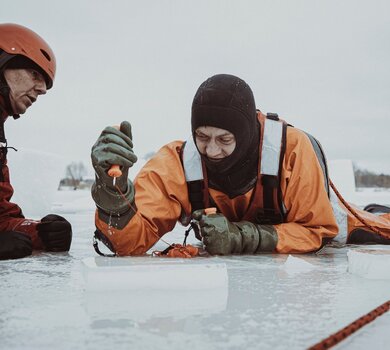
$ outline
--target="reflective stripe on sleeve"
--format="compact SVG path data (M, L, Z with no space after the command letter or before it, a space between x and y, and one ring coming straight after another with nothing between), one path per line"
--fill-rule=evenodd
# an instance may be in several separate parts
M344 244L346 243L348 235L348 227L347 214L340 205L337 197L333 190L334 189L330 189L330 199L333 211L339 230L338 234L333 240Z
M282 136L283 126L282 122L269 119L266 119L264 123L264 128L262 149L261 158L261 175L269 175L276 176L278 175Z
M187 141L184 147L183 154L183 164L186 180L188 182L195 181L203 179L203 175L202 166L200 155L191 136Z

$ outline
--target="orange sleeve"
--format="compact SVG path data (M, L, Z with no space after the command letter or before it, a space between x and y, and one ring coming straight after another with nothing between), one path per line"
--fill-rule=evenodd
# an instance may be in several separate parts
M181 216L182 212L190 214L190 204L188 198L187 186L183 169L180 158L179 152L182 142L177 141L164 146L141 170L134 181L135 191L135 203L137 210L135 214L123 229L117 229L110 227L103 221L99 219L98 212L95 216L95 222L97 227L111 242L117 254L121 256L130 255L139 255L143 254L147 251L166 233L172 230Z
M278 243L275 251L282 253L301 253L314 251L321 247L323 238L332 238L336 236L338 232L338 228L328 196L325 187L323 174L315 153L308 137L301 131L297 129L288 127L287 132L286 151L283 163L281 186L284 201L287 211L287 218L286 223L275 225L278 236Z
M362 210L355 206L351 204L349 204L355 211L367 224L380 231L384 235L390 239L390 213L378 215ZM348 237L355 229L361 229L369 231L372 231L371 228L367 227L362 221L357 219L350 211L341 204L343 209L347 212L348 224Z

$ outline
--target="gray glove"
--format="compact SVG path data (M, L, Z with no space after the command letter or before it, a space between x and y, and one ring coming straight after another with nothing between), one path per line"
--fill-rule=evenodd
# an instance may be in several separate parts
M193 213L193 218L198 221L201 235L205 248L210 254L215 255L244 254L253 254L265 252L273 252L277 244L277 235L276 231L272 225L259 225L246 221L232 223L228 221L226 217L221 214L214 214L204 215L204 210L198 210Z
M129 122L123 121L120 126L120 131L113 127L106 127L101 134L92 148L91 157L96 176L95 182L92 187L92 196L97 206L107 213L112 214L120 215L129 210L129 206L115 187L118 186L120 190L131 204L134 200L134 187L132 183L128 178L128 169L138 160L133 151L133 147L131 127ZM116 186L113 183L113 178L107 174L112 165L119 165L122 172L122 175L116 179Z

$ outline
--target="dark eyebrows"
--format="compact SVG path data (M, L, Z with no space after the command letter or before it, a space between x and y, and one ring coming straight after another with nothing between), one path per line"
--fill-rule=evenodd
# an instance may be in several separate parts
M234 138L234 135L232 133L228 132L227 133L221 134L216 137L229 137L233 136Z
M202 132L198 130L195 130L195 134L198 136L209 136L207 135Z
M234 139L234 135L228 131L225 131L227 132L214 136L218 138L225 137L233 137ZM208 135L202 132L203 131L195 130L195 135L197 136L201 136L210 137L210 135Z

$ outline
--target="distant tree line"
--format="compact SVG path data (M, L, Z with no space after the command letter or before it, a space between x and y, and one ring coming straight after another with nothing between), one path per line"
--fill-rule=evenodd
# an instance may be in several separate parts
M84 179L87 173L87 170L85 166L82 162L73 162L67 165L65 173L65 177L60 181L59 188L66 187L75 189L91 188L94 179ZM365 169L360 169L354 163L354 172L356 187L373 187L390 188L390 175L384 174L379 174L369 171ZM148 161L156 152L149 152L143 158Z
M75 190L79 189L90 188L92 185L93 180L89 179L84 181L84 178L87 174L87 170L85 166L82 162L72 162L66 166L65 173L65 177L61 180L59 186L59 190L65 187L69 188L73 188Z
M375 187L390 188L390 175L382 174L377 174L364 169L361 169L354 167L354 171L356 187Z

